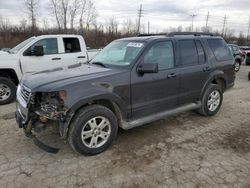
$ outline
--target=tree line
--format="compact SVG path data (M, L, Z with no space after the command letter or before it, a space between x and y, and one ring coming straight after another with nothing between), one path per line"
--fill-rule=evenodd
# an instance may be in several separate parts
M138 23L137 19L126 19L120 24L115 17L112 17L105 22L107 23L101 23L97 21L99 15L94 3L92 0L49 0L49 6L48 4L49 13L54 17L54 23L53 27L49 26L48 20L44 19L40 21L41 6L40 8L41 0L23 0L23 6L28 19L21 20L19 24L14 25L10 23L8 19L4 19L0 14L0 48L7 47L5 48L10 48L24 40L34 35L53 34L77 34L81 35L85 38L87 46L94 48L98 48L103 47L113 40L124 37L135 36L137 35ZM229 30L224 37L227 42L232 43L236 43L239 45L247 45L248 41L241 32L238 37L232 34ZM163 32L166 33L176 31L189 31L190 27L184 29L180 26L176 28L168 28ZM197 28L197 31L206 31L204 32L212 31L212 28L206 28ZM140 29L142 33L146 33L145 25L142 25ZM118 29L118 25L122 25L122 28ZM219 35L221 32L213 31Z

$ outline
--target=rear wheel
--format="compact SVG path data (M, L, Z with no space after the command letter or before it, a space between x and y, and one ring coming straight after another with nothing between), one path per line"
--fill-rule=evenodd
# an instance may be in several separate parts
M208 116L212 116L216 114L219 110L221 106L223 99L223 95L222 90L220 86L215 84L210 84L207 89L203 96L201 101L202 103L202 105L198 111L201 115Z
M70 131L68 136L70 146L77 152L81 154L90 155L95 155L104 151L109 147L117 135L118 127L117 119L113 112L107 108L103 106L97 105L93 105L84 108L77 113L71 125Z
M16 86L10 79L2 77L0 77L0 105L7 104L13 101L14 101L16 94Z
M241 65L239 60L236 60L235 65L235 72L237 72L241 69L240 68Z

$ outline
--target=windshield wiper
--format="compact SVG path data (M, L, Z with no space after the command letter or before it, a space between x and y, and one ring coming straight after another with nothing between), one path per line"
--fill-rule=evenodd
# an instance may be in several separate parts
M94 63L90 63L93 64L99 65L105 68L108 67L106 65L101 62L92 62Z

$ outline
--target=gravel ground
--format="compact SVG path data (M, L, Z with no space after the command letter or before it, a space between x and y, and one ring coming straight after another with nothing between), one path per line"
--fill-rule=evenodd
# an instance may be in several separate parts
M103 188L108 187L188 187L192 188L205 187L233 187L250 188L250 118L249 114L250 104L250 83L247 79L247 74L250 68L243 66L237 76L236 84L234 88L225 93L223 106L218 114L213 117L202 117L193 112L184 113L170 118L127 131L119 131L119 135L112 147L100 155L91 157L81 156L73 152L68 145L63 143L52 129L43 136L43 140L50 144L62 148L58 154L49 154L36 147L31 140L24 136L22 130L17 128L14 117L15 104L0 106L0 122L1 126L0 135L0 187L99 187Z

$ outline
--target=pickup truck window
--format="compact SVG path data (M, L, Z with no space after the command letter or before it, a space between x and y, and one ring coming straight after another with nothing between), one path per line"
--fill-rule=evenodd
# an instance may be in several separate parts
M111 43L107 46L99 53L95 56L95 58L89 63L92 63L99 62L108 67L111 66L118 66L120 67L129 66L134 59L136 58L139 53L143 48L144 47L144 43L140 42L124 41L116 41Z
M32 37L22 42L10 50L9 49L9 53L14 54L16 53L24 47L33 40L36 38L34 37Z
M81 50L79 40L78 38L63 38L64 45L65 51L65 53L70 53L81 52Z
M166 42L161 42L154 44L146 54L145 53L144 59L144 63L157 63L159 67L159 70L163 70L173 68L174 66L174 58L173 47L172 42L168 41Z
M232 55L229 49L225 43L222 39L208 39L208 43L213 52L215 56L216 60L221 61L231 60L232 59Z
M198 56L196 46L194 40L181 40L180 42L179 40L180 53L182 65L184 66L197 65L198 63Z
M59 53L58 52L58 47L57 38L50 38L46 39L43 39L38 41L31 46L28 50L30 50L32 52L34 51L34 47L37 46L43 46L44 50L44 55L55 54Z

